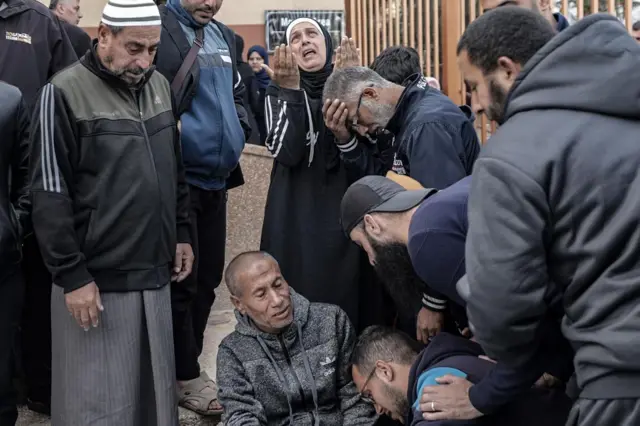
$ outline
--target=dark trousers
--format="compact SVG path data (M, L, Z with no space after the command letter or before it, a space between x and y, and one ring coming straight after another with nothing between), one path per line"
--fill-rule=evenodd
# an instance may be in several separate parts
M207 191L190 185L191 208L190 213L192 247L196 258L191 275L181 283L173 283L171 288L175 354L177 379L183 381L195 379L200 376L199 356L202 351L204 335L211 308L215 300L215 290L221 282L224 267L226 238L226 211L227 195L226 190Z
M22 268L25 286L25 304L22 312L21 333L20 337L22 354L21 354L22 368L26 382L28 399L49 406L51 394L51 334L50 307L52 280L51 276L44 263L35 236L32 235L24 240Z
M8 268L4 266L0 272L0 426L13 426L17 419L17 392L13 382L15 370L17 339L24 289L21 271L19 265Z
M606 399L593 400L580 398L574 404L567 422L566 426L635 426L640 425L640 399Z

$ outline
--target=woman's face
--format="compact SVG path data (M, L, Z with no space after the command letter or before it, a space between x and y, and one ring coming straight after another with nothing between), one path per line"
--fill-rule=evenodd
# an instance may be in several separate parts
M291 32L289 44L297 59L299 67L305 71L310 72L320 71L325 65L327 56L326 47L324 36L313 24L306 22L302 22L294 27Z
M259 53L254 51L250 54L248 62L255 74L262 70L262 65L264 64L264 60Z

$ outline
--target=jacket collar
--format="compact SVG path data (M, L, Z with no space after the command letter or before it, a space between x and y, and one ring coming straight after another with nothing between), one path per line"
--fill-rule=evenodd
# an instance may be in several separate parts
M6 19L23 12L32 8L32 7L22 0L4 0L4 2L7 6L6 8L0 11L0 18Z
M406 124L406 118L410 111L412 110L415 103L420 101L425 94L434 89L429 86L427 81L421 74L417 74L405 80L406 86L397 104L394 114L387 125L386 129L397 136Z
M122 90L131 90L138 93L146 84L154 72L155 70L155 66L151 66L144 75L140 82L133 86L128 84L123 80L105 67L98 56L96 48L97 40L93 40L91 48L80 60L81 63L92 72L113 87Z

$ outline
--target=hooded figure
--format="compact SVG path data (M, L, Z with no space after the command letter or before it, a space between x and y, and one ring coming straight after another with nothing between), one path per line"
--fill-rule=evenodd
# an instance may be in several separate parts
M266 206L261 245L261 249L270 253L277 259L283 272L293 287L311 301L337 304L346 312L357 329L375 321L362 311L363 306L377 314L377 303L381 303L382 286L373 282L373 271L362 252L345 237L339 219L341 198L353 179L341 159L334 135L325 126L322 111L322 94L325 82L333 71L332 61L333 45L330 33L316 21L305 17L292 21L286 31L286 41L297 56L300 73L300 90L286 89L272 83L266 91L265 112L268 135L265 144L275 158Z
M252 129L251 135L247 141L249 143L258 145L262 144L261 141L259 127L255 117L255 110L264 108L258 103L258 85L253 71L248 63L244 61L244 39L237 33L235 34L236 56L236 66L241 79L246 89L243 96L243 100L244 106L248 113L248 119Z
M260 141L262 145L266 141L267 135L265 116L265 104L266 90L272 80L263 65L269 66L269 56L266 50L262 46L256 45L249 48L247 55L249 64L254 74L256 85L256 93L252 97L252 105L253 113L259 129Z

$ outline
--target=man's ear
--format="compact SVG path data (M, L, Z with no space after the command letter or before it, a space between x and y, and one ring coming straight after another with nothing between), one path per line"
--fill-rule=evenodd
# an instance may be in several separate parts
M378 100L380 96L380 94L376 88L372 87L368 87L364 89L363 93L363 97L374 100Z
M395 373L391 364L381 360L377 360L376 363L376 375L382 380L390 384L394 379Z
M244 309L244 306L238 297L232 294L231 293L230 298L230 299L236 310L237 310L243 315L245 315L246 311L246 309Z
M551 7L551 1L549 0L533 0L538 2L539 9L543 12L544 12L550 9Z
M382 229L376 217L375 217L370 214L366 214L363 219L364 226L366 234L367 232L372 235L381 235Z
M498 71L502 72L506 80L510 82L514 82L521 70L521 65L515 62L506 56L501 56L503 57L498 58Z
M105 46L107 42L110 31L104 24L100 23L97 33L98 44Z

